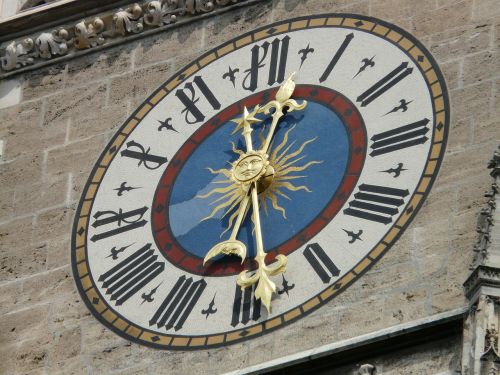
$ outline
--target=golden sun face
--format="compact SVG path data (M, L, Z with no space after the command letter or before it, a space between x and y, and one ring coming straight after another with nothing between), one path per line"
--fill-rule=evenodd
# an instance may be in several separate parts
M215 170L208 168L211 173L223 175L224 179L213 183L225 186L215 188L206 194L197 196L201 198L207 198L215 195L219 195L211 204L219 203L204 220L214 217L219 211L224 210L223 218L230 214L227 228L221 235L231 228L237 216L240 203L247 194L250 182L255 181L256 177L262 179L266 179L266 170L274 170L274 176L266 189L259 193L259 198L266 215L270 206L281 213L286 220L286 211L279 203L279 199L291 199L284 191L299 191L312 192L306 185L295 185L291 181L297 179L305 178L307 176L296 174L305 170L313 165L322 163L322 161L310 161L302 165L297 164L307 156L302 154L307 145L315 141L316 137L306 141L298 148L293 149L295 142L288 142L289 135L295 127L291 127L285 134L281 143L275 147L269 155L261 155L258 151L250 153L237 149L233 143L232 151L239 156L232 169L223 169Z
M233 179L237 182L249 182L260 176L265 170L265 165L266 163L263 156L258 153L243 154L235 163L232 171L232 175Z

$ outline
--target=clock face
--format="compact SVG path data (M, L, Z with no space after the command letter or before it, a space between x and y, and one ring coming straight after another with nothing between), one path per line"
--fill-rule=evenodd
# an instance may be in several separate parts
M332 14L306 17L275 23L234 39L200 57L159 87L126 121L101 154L89 178L80 201L73 228L72 259L76 283L87 306L102 323L125 338L146 345L169 349L195 349L226 345L268 332L291 322L320 307L354 282L394 244L421 206L438 171L447 139L449 111L445 82L432 57L417 40L399 28L376 19L353 15ZM288 104L275 129L271 130L277 109L264 110L293 71L296 85L291 98L298 107ZM240 288L242 271L246 280L262 276L260 270L282 264L280 269L267 275L276 286L268 312L256 281ZM209 250L223 241L223 245L203 264ZM264 267L259 261L259 242L266 254ZM246 248L246 258L233 255ZM266 148L268 134L273 136Z

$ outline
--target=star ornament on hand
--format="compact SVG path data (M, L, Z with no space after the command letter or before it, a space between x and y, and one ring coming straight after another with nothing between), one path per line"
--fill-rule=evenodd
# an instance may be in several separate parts
M252 124L257 123L263 121L255 117L255 116L258 112L260 108L257 104L252 111L253 112L248 112L248 110L246 106L244 108L242 117L232 120L231 121L237 124L237 125L231 134L233 135L240 131L241 129L243 134Z

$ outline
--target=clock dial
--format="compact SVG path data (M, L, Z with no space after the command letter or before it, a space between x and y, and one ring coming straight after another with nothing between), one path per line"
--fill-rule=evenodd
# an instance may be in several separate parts
M443 156L448 130L449 106L443 78L434 60L419 42L403 30L374 18L337 14L312 16L275 23L239 37L203 55L158 88L120 128L101 155L88 180L79 205L73 229L72 258L75 277L80 292L90 310L106 326L130 340L162 349L196 349L225 345L259 335L290 323L329 301L358 278L392 246L416 214L431 187ZM268 266L287 256L286 272L269 277L277 285L269 312L259 295L257 283L242 289L236 283L239 273L249 269L248 278L259 270L257 238L261 236ZM256 152L265 148L273 114L257 110L275 98L278 88L292 72L296 72L292 100L308 104L302 109L284 111L266 152ZM218 250L245 257L217 254L203 264L208 253L216 244L229 240L238 247ZM244 113L255 118L250 123L251 135L242 132L241 119ZM259 205L258 220L252 210Z

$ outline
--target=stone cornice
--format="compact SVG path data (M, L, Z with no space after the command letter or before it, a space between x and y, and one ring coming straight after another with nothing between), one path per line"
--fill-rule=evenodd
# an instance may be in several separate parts
M181 25L199 20L235 8L249 5L266 0L147 0L139 2L108 0L106 7L113 5L112 9L90 15L93 10L100 10L104 8L89 8L88 4L100 3L94 0L89 0L85 8L80 0L68 0L54 5L51 11L38 12L34 14L43 19L45 28L28 28L26 17L15 17L0 23L0 34L5 25L11 23L11 39L2 37L3 41L0 47L0 79L55 63L98 50L110 47L152 34L168 30ZM54 20L54 14L66 15L57 24ZM21 35L19 30L23 30L23 24L27 34ZM65 8L72 4L77 7L71 9Z

